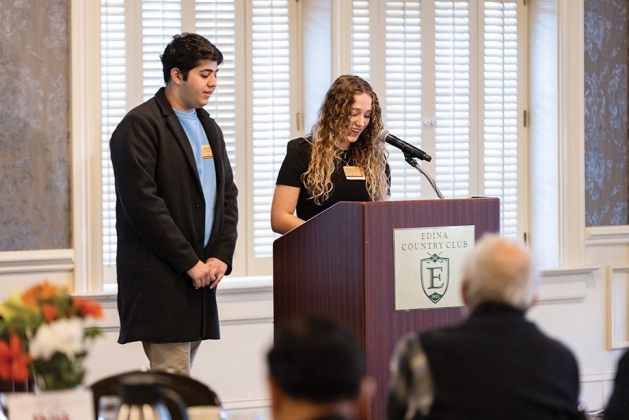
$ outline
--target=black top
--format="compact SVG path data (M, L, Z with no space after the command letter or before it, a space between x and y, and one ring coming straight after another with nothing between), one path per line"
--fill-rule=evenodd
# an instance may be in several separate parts
M286 156L279 171L276 184L301 188L296 208L297 215L300 219L307 220L320 213L340 201L356 201L360 202L371 201L367 189L365 180L348 180L345 176L343 166L354 166L351 148L342 155L342 161L338 163L331 177L332 182L334 186L329 198L320 205L316 204L302 182L302 176L307 170L312 155L312 142L305 138L297 138L288 143ZM390 181L390 171L387 163L385 171Z

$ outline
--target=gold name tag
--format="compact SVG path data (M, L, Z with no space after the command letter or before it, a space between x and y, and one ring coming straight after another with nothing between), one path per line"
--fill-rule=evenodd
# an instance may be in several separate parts
M202 145L202 159L204 160L213 159L213 153L210 145L208 144L204 145Z
M365 180L365 178L359 166L344 166L343 169L347 180Z

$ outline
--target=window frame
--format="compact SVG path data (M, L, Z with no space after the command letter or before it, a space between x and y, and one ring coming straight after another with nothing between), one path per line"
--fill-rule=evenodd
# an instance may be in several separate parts
M101 78L100 63L100 2L85 2L81 0L71 0L70 10L71 44L71 88L70 97L72 156L72 199L73 233L74 291L84 293L98 293L103 291L102 251L101 179L101 152L100 141L89 141L89 139L100 139L101 123L100 82Z
M75 291L86 294L103 292L102 270L99 265L102 260L100 190L100 143L88 140L100 137L100 100L93 100L100 97L100 48L94 48L100 44L100 3L71 0L71 86L70 90L72 161L72 250L72 265ZM568 0L539 0L534 6L538 12L529 14L527 31L535 31L534 19L542 13L556 19L558 48L556 55L558 70L557 93L558 109L556 117L558 128L555 146L560 152L556 168L551 169L557 176L556 195L541 194L537 191L528 191L529 211L527 221L535 217L549 197L555 200L554 212L560 225L544 226L536 225L538 234L543 232L556 243L555 258L547 268L578 266L582 265L585 245L585 230L582 222L584 202L583 167L584 158L583 99L583 4L575 6ZM530 162L531 169L525 179L536 178L534 162ZM533 249L547 238L542 236L533 239ZM371 79L381 79L379 72L371 70ZM380 39L377 35L381 29L376 28L373 43ZM377 11L379 2L371 2L371 7ZM529 142L539 142L543 139L531 138ZM519 7L524 7L524 0L518 0ZM531 88L527 85L526 94L530 95ZM524 39L531 40L531 32ZM332 50L332 58L339 52ZM379 56L375 54L372 60L378 60ZM241 240L246 234L241 233Z
M518 66L517 131L518 140L517 149L518 162L517 181L518 189L517 193L518 213L515 219L517 226L515 235L521 239L525 238L529 228L529 149L529 128L523 124L524 114L528 107L528 8L523 0L515 0L518 18ZM470 139L483 139L484 133L483 117L484 113L484 66L483 57L480 53L484 47L484 8L482 2L470 0L452 0L469 3L470 34L476 34L476 39L470 38L470 52L469 56L470 74L469 82L470 96L469 108L470 116ZM387 6L385 1L369 3L369 13L371 32L370 83L381 98L386 97L386 38L386 14ZM477 168L469 173L469 187L470 195L484 195L484 141L470 142L469 165ZM429 184L419 173L415 174L409 167L406 176L417 176L421 185L421 199L430 199L436 197ZM422 149L435 158L434 132L426 134L425 126L422 130ZM430 50L435 45L435 37L429 28L422 28L422 49ZM435 6L432 0L417 0L422 10L422 22L425 16L435 16ZM353 9L347 5L340 18L347 27L352 25ZM422 59L422 72L426 72L435 65L432 54L426 54ZM422 77L422 90L429 92L433 92L435 77ZM422 120L435 115L435 108L423 106L427 103L422 94ZM436 166L434 162L422 164L428 174L439 182L436 173ZM387 113L386 99L381 99L380 103L385 120ZM352 40L350 36L342 46L351 53ZM347 66L339 72L352 72L352 67L348 60ZM343 47L333 51L333 56L343 53ZM399 159L398 151L392 149L392 153Z
M72 181L74 282L74 289L88 293L115 292L116 288L111 280L107 285L107 277L115 279L115 267L103 267L102 220L102 184L101 143L90 139L101 139L101 100L100 3L71 0L71 18L72 22L71 47L72 90L71 94L73 173ZM254 258L253 253L252 230L253 224L252 197L247 192L252 190L254 173L250 170L236 171L236 181L239 187L239 238L235 252L232 276L225 279L242 277L269 276L272 271L272 258ZM135 85L136 89L128 89L127 110L143 102L141 76L142 72L141 25L128 24L141 19L142 7L141 1L128 1L125 7L125 18L129 27L136 28L127 34L126 56L136 59L126 67L136 69L129 72L127 83ZM300 17L300 3L289 0L290 40L292 44L290 81L291 87L291 138L299 135L296 128L298 120L303 114L301 87L301 57L296 46L302 41L295 23ZM236 135L236 164L238 168L252 168L253 156L249 146L252 136L251 89L241 89L235 95L246 110L237 116L241 132ZM236 1L236 41L251 45L251 0L245 2ZM236 48L236 78L238 84L251 86L252 80L251 71L251 48ZM194 31L194 22L187 19L183 8L190 6L191 2L182 2L182 31Z

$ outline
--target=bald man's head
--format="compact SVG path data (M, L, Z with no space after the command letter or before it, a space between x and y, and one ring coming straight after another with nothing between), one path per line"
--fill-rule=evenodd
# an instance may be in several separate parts
M537 277L534 272L533 267L529 253L523 245L511 239L503 238L495 234L486 234L477 242L465 261L462 274L463 280L463 297L466 305L470 310L484 302L495 302L504 303L520 309L527 309L533 302L537 287Z

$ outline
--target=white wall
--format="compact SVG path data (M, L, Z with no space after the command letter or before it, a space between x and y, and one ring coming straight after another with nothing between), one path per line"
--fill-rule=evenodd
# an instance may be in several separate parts
M230 420L240 420L251 419L262 420L271 418L269 414L270 401L267 394L265 379L266 375L265 360L266 352L272 343L273 329L273 307L271 278L232 279L228 277L222 282L217 294L221 324L221 339L204 341L201 346L195 361L191 376L208 385L218 394ZM90 384L99 379L120 372L149 367L140 342L121 345L117 343L119 326L115 295L93 295L105 308L105 316L100 324L106 332L105 337L96 343L87 360L88 372L85 384Z
M553 272L544 276L540 296L541 301L529 311L528 318L536 323L546 333L562 342L572 350L577 358L579 365L582 397L586 404L588 411L596 411L603 408L610 395L612 387L618 351L607 351L605 347L605 332L606 328L605 311L605 289L604 266L593 267L593 268L558 274ZM588 255L594 256L597 251L588 247ZM592 258L600 264L604 259ZM609 256L609 250L603 251Z
M229 420L270 419L270 403L266 388L265 358L266 352L272 343L273 331L273 311L272 282L270 278L247 278L239 279L227 277L220 285L217 295L221 325L221 340L203 341L195 361L191 376L213 388L223 403ZM115 294L100 293L86 296L99 302L104 308L104 318L96 322L106 334L95 342L86 361L87 372L85 384L88 385L107 376L126 371L147 368L148 364L140 343L117 344L119 325ZM23 290L32 284L47 280L56 284L73 285L71 250L51 251L0 253L0 300L7 299L12 288Z
M627 339L627 293L621 294L624 300L611 300L606 297L608 277L607 271L616 268L613 275L617 282L627 285L627 274L621 270L629 267L629 227L588 229L589 238L586 243L586 262L591 265L575 269L545 270L540 294L541 302L529 312L529 318L537 322L542 330L565 343L575 352L580 365L582 394L591 411L602 408L610 395L616 362L622 350L607 350L607 330L614 325L618 334L617 341L622 345ZM272 341L273 327L272 281L268 278L238 279L225 278L219 289L218 298L222 338L218 341L207 341L202 344L191 376L213 387L223 402L230 419L270 419L269 411L270 403L265 386L265 367L264 356ZM117 345L119 324L114 293L90 295L102 304L106 316L99 323L106 335L96 342L87 361L88 374L86 384L116 373L146 367L147 361L139 343ZM9 253L14 259L9 259L7 254L0 254L0 296L7 296L12 287L25 288L44 279L61 284L72 284L72 273L64 252L45 251L36 253L41 263L35 263L29 256L33 253ZM619 317L607 319L606 315L612 304L618 309Z
M617 360L625 349L628 339L627 321L628 317L628 296L627 291L629 264L629 230L626 226L592 228L586 229L585 254L585 262L591 270L584 268L571 273L565 270L563 275L552 276L546 273L541 295L542 301L529 312L529 318L535 321L545 332L561 341L573 350L578 359L581 377L581 389L582 395L590 411L595 411L604 407L611 394ZM610 282L618 289L608 295ZM609 342L613 330L615 339L613 343Z
M273 295L270 278L231 279L227 277L219 287L217 296L221 325L221 339L204 341L201 345L193 367L191 376L208 385L217 393L223 404L229 419L252 419L261 420L270 418L268 408L270 404L267 394L265 378L265 356L273 338ZM94 296L103 306L106 315L100 324L105 331L105 338L98 341L91 352L87 362L88 370L86 384L116 373L134 369L147 368L148 364L140 343L132 343L121 345L117 343L119 326L115 294Z
M586 266L569 269L545 270L540 295L541 302L529 312L529 318L537 322L542 330L565 343L573 350L579 361L583 396L590 410L602 409L610 394L617 360L622 349L607 350L607 332L612 326L615 330L617 345L624 346L627 340L627 293L616 293L620 298L608 299L606 293L608 280L613 280L615 285L627 286L629 267L629 227L587 229ZM270 404L265 381L265 354L272 342L273 320L272 280L268 278L227 278L221 284L217 293L221 319L221 340L203 342L193 368L192 376L212 387L223 401L229 419L270 419L269 410ZM86 384L116 373L146 367L147 361L139 343L123 345L116 344L119 326L115 294L97 294L89 296L103 304L105 316L99 323L105 332L105 337L96 342L87 360L88 373ZM23 289L33 283L46 279L59 284L73 284L72 270L65 251L32 252L0 254L0 300L7 296L12 287ZM616 316L607 320L607 312L613 306L616 310ZM41 263L33 262L36 255Z

